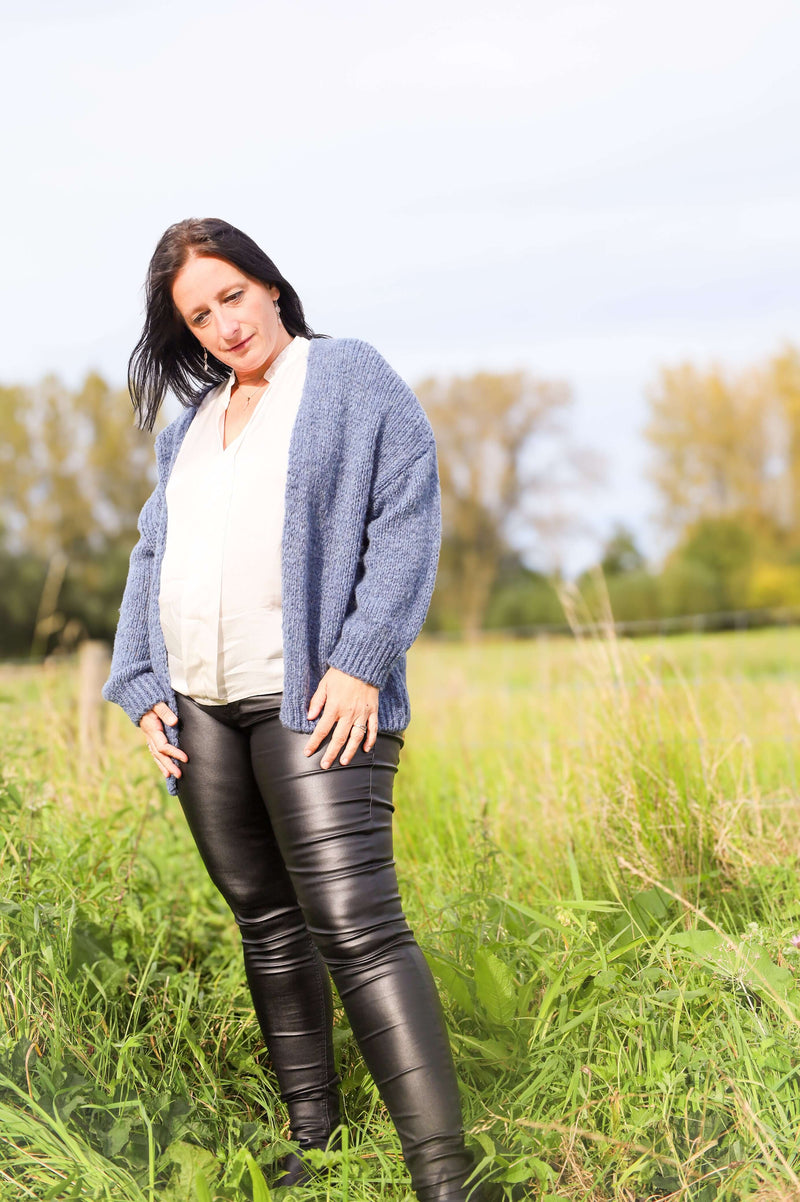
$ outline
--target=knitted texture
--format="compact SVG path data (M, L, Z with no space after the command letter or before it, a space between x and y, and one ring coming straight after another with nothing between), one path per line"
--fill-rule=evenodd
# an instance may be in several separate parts
M279 720L290 729L310 733L317 723L307 718L309 701L329 665L380 688L378 718L380 731L403 731L411 719L405 672L405 654L422 628L434 586L441 535L440 498L435 442L428 418L411 389L370 344L356 339L312 339L304 389L290 441L282 541L282 623L285 682ZM139 540L133 549L104 697L120 705L135 724L159 700L176 709L159 613L158 592L167 531L166 485L188 427L198 409L191 407L182 412L156 439L158 482L139 515ZM166 726L168 741L177 746L178 732ZM178 790L173 776L166 781L170 793Z

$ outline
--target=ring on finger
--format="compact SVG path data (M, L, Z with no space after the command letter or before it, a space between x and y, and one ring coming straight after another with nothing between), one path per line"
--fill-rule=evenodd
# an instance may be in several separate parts
M352 726L353 729L360 729L366 732L368 728L365 724L357 723L353 723Z

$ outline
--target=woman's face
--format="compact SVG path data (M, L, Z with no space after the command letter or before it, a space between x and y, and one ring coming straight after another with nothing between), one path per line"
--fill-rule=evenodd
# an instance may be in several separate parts
M274 303L279 297L279 288L269 288L245 274L231 263L215 257L192 256L178 273L172 287L173 301L189 329L214 357L235 371L237 379L243 383L258 382L275 356L291 341L291 336L279 322Z

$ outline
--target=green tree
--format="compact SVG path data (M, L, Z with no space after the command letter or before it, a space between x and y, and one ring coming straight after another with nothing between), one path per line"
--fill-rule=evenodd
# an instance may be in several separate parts
M756 541L753 531L742 521L732 517L703 519L691 526L666 563L664 575L668 579L673 572L682 581L684 590L690 580L692 589L700 588L700 580L706 597L706 608L715 611L733 610L744 607L747 603L749 577L756 550Z
M73 640L83 633L106 635L112 630L124 578L128 552L136 537L137 514L154 484L152 436L136 429L128 394L110 388L98 374L90 373L79 388L72 391L52 375L36 385L0 388L0 545L4 554L5 612L10 625L3 647L4 654L20 653L30 647L31 622L40 612L40 649L66 629ZM46 614L39 611L44 588L48 601ZM13 614L26 613L26 621L14 619Z
M516 554L507 557L501 565L490 596L485 623L487 629L522 629L544 625L563 625L565 621L563 610L556 589L555 582L542 573L528 568L522 563Z
M60 551L71 557L92 549L99 550L119 538L130 540L135 532L137 514L153 485L152 437L134 427L132 409L125 393L112 390L100 376L91 372L77 391L70 390L52 375L36 386L0 389L0 495L7 545L48 557Z
M637 545L635 535L624 525L618 524L611 536L606 543L602 553L601 566L606 577L612 577L642 571L645 566L645 557Z

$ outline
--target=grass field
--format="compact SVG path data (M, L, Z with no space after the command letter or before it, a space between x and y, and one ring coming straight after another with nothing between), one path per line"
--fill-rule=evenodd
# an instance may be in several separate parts
M407 913L440 983L462 1086L465 1116L481 1170L503 1196L567 1199L800 1200L800 954L791 941L800 930L798 763L800 630L767 631L627 642L606 639L417 644L408 659L413 712L396 789L396 850ZM3 741L0 774L0 1198L132 1200L268 1199L269 1165L286 1151L286 1123L248 999L234 924L203 872L176 801L166 794L137 733L122 713L109 707L103 754L78 755L74 667L0 669ZM294 1196L352 1202L411 1198L395 1138L339 1009L336 1029L349 1134L342 1151L320 1155L320 1186Z

